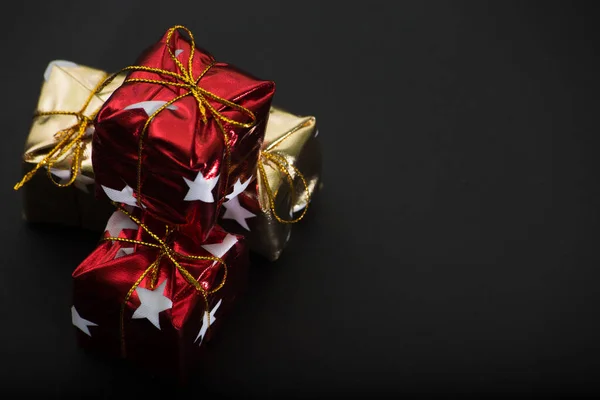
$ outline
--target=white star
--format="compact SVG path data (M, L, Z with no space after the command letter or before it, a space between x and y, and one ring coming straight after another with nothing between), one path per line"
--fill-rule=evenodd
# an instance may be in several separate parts
M176 49L174 53L175 57L177 57L182 53L183 53L184 50L182 49Z
M172 308L172 301L167 297L163 295L167 282L166 278L160 285L153 290L145 289L147 288L137 287L136 291L140 300L141 304L135 311L132 317L134 319L147 319L156 327L160 330L159 319L159 313Z
M75 177L74 186L86 193L89 193L87 186L94 183L94 179L88 177L80 173ZM64 184L70 180L72 172L68 170L54 168L50 168L50 172L61 180L59 183Z
M119 210L117 210L112 214L107 223L105 230L105 232L108 232L111 237L118 237L121 232L125 229L131 229L138 230L138 225L132 220L126 214Z
M137 200L133 195L133 189L127 184L121 191L117 190L101 185L101 186L108 197L113 201L117 203L123 203L131 206L138 207Z
M209 244L202 245L202 249L203 248L214 256L220 258L222 258L238 241L235 235L227 234L221 243ZM216 265L217 261L214 261L212 265Z
M202 325L197 337L194 342L196 342L200 337L200 341L199 346L201 345L204 337L207 331L209 326L213 324L216 319L214 315L221 304L222 300L223 299L220 299L213 309L210 312L210 322L208 316L208 311L205 311L203 316Z
M227 234L221 243L209 244L202 245L202 247L213 255L213 256L221 258L236 244L238 240L235 235Z
M134 248L133 247L125 248L121 247L117 252L114 258L115 259L128 255L132 254L134 252Z
M72 306L71 311L72 317L72 321L73 325L80 329L82 331L86 334L91 337L91 334L88 327L91 326L98 326L98 325L81 317L80 316L75 307L76 306Z
M168 101L161 101L155 100L153 101L144 101L133 104L128 106L124 108L125 110L138 109L143 109L146 113L149 116L153 114L160 108ZM179 108L176 106L171 104L165 108L172 110L176 110Z
M191 181L184 177L183 178L187 185L188 185L189 189L183 201L190 201L199 200L208 203L214 202L214 198L212 192L218 181L219 175L213 178L205 179L202 173L199 171L194 181Z
M241 183L240 179L238 178L234 185L232 193L225 195L226 199L230 200L236 197L240 194L245 191L249 184L252 178L252 174L244 183Z
M230 200L229 200L223 204L226 210L223 216L223 219L232 219L247 230L250 231L250 229L245 219L251 218L257 216L241 206L239 202L239 198L236 197Z
M44 73L44 80L47 81L49 80L52 70L54 66L71 67L75 67L79 66L77 64L70 61L62 60L52 60L48 65Z

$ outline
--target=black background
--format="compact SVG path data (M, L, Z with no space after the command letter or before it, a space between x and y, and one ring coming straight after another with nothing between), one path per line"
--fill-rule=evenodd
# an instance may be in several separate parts
M598 52L594 29L599 19L593 3L547 2L376 2L351 3L252 1L56 1L14 3L2 12L1 67L2 91L0 307L0 392L8 394L112 398L119 393L140 398L167 393L188 398L285 395L300 397L390 395L600 395L599 288L599 191L597 181ZM317 116L324 156L324 188L306 220L294 227L291 244L274 265L255 260L249 292L213 343L192 387L176 389L123 365L92 358L78 350L70 318L71 272L96 245L97 234L51 227L29 227L21 221L20 194L11 188L20 177L20 156L47 62L61 58L112 71L134 62L137 55L174 24L184 24L193 31L199 44L217 57L278 84L274 103L294 112Z

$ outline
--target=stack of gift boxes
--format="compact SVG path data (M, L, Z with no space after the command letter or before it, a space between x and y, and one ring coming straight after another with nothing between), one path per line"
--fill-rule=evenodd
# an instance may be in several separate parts
M151 370L183 374L198 362L206 344L245 289L249 267L249 251L275 261L290 239L291 226L305 215L314 192L318 189L321 163L315 117L299 117L271 105L275 87L272 81L261 80L233 66L216 60L209 53L196 47L192 33L183 26L175 26L138 58L135 64L113 74L65 61L52 61L46 70L38 106L24 152L24 178L14 188L24 190L24 218L29 221L77 226L103 232L99 245L74 271L72 318L80 346L137 362Z

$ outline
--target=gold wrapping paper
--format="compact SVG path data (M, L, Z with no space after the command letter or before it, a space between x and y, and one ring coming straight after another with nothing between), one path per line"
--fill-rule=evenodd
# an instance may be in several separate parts
M92 194L94 179L91 160L91 149L92 129L88 128L88 133L83 140L84 148L80 172L73 185L62 188L54 185L48 177L46 168L40 169L31 180L23 186L23 216L28 222L59 223L70 226L81 226L95 230L102 230L113 209L109 203L97 201ZM58 60L51 62L46 70L37 107L37 112L60 111L79 112L92 94L96 86L107 76L107 72L66 61ZM25 144L23 171L24 175L30 171L54 148L58 141L58 133L77 124L78 120L75 115L50 115L35 117ZM82 114L91 119L113 91L121 85L125 76L119 75L99 93L95 94ZM67 182L71 172L72 152L68 152L52 166L53 179L58 182Z
M307 184L308 194L301 179L292 168L288 170L295 186L293 194L287 176L269 162L264 163L267 179L272 192L275 196L275 210L281 219L289 220L298 216L306 206L307 197L312 198L320 183L321 163L321 154L317 136L318 132L315 118L311 116L301 117L274 106L271 108L263 145L261 152L273 152L282 157L302 174ZM224 218L221 225L238 233L247 235L250 247L253 252L258 253L272 261L278 259L290 238L293 224L282 223L276 220L271 210L266 188L260 174L256 173L258 181L258 193L251 193L253 186L249 186L245 193L259 204L260 212L254 217L248 218L247 222L249 230L241 230L236 222Z

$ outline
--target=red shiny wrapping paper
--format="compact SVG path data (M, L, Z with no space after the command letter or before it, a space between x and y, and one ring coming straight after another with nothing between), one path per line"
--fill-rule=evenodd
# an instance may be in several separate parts
M210 311L221 301L211 318L209 328L202 340L196 340L202 326L206 309L202 294L187 282L173 264L165 257L161 260L155 291L166 280L163 295L172 300L172 307L159 313L159 330L148 318L133 319L134 311L142 304L137 291L133 292L125 307L124 318L124 329L125 353L121 348L120 312L127 293L143 273L156 259L159 249L116 241L104 241L73 271L73 306L80 317L95 324L88 327L90 335L77 328L78 341L81 347L109 357L122 357L158 374L163 374L185 380L186 375L199 359L206 344L219 328L238 297L242 295L246 287L248 267L248 252L243 237L235 235L237 242L221 257L227 265L227 274L225 284L221 289L208 296ZM219 243L229 234L218 226L214 227L206 241L202 243L188 225L188 232L174 232L172 249L183 254L211 256L201 245ZM199 282L209 291L221 283L224 271L220 263L210 260L178 261L196 278L203 277ZM153 242L143 230L124 229L117 236ZM161 225L142 217L144 222L157 234ZM114 258L121 248L135 247L133 253ZM149 273L138 287L149 288L151 277ZM107 230L103 237L110 236Z
M192 95L173 102L176 109L164 109L155 116L148 126L142 155L141 194L145 210L166 223L177 225L193 222L199 225L199 236L204 239L215 222L222 202L237 179L245 180L255 171L275 86L273 82L260 80L226 63L218 62L207 52L196 48L192 61L193 77L198 77L210 64L215 63L198 82L199 87L253 111L257 123L251 128L241 128L223 122L231 143L231 167L228 172L225 167L225 148L223 135L211 113L207 113L207 124L202 121L198 103ZM93 167L97 183L96 196L106 197L101 185L120 191L127 185L135 190L137 186L138 144L142 130L148 116L143 108L124 109L134 104L147 101L168 101L188 91L188 89L151 83L127 82L116 90L97 115L94 124L96 130L93 140ZM147 49L137 61L137 65L159 68L174 72L181 72L167 50L167 34L159 42ZM214 202L184 201L189 188L183 178L194 181L200 171L206 180L219 176L218 182L212 191ZM177 58L187 69L191 45L190 41L176 31L168 44ZM251 118L242 112L209 99L210 103L226 117L241 123L251 122ZM177 78L145 71L133 71L127 78L141 78L175 82Z

